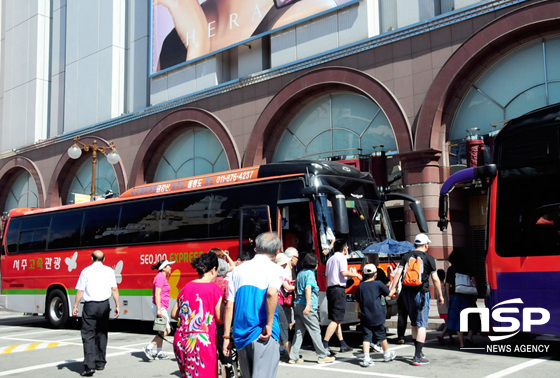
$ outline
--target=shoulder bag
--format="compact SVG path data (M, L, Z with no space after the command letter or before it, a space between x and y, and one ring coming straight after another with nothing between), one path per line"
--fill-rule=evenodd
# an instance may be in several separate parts
M473 295L477 295L478 293L477 289L472 281L471 277L465 274L459 273L455 273L455 292L460 294Z

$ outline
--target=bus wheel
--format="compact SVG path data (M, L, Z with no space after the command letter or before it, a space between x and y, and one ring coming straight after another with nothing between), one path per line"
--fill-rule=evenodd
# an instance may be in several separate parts
M61 290L55 289L48 294L46 305L46 310L45 315L52 327L57 328L62 328L66 323L69 317L68 312L68 302L66 296Z

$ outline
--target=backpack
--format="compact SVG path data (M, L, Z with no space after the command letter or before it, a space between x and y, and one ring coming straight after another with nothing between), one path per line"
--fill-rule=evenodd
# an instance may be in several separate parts
M402 284L406 286L418 287L423 285L422 279L424 267L424 263L421 256L413 255L409 259L404 265L403 274Z

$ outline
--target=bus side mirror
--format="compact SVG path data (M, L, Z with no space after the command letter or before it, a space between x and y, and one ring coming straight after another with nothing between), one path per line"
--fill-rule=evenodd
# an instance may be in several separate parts
M413 212L420 232L424 233L428 233L428 227L424 211L420 201L413 197L402 193L389 193L385 195L385 200L404 200L410 202L409 206Z
M349 234L349 227L347 211L346 205L345 198L341 193L340 195L336 194L331 200L333 206L334 214L334 223L335 231L342 234Z

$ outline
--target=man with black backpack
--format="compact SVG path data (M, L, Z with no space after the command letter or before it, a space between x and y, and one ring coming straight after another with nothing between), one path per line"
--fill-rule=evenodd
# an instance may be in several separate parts
M444 300L442 293L440 280L437 275L436 263L434 258L427 254L431 241L426 234L418 234L415 238L415 249L403 255L402 260L397 269L395 275L390 287L391 295L395 292L400 279L402 278L402 286L401 293L411 321L412 331L412 337L414 341L415 348L415 352L412 364L418 366L428 364L429 360L423 355L422 351L426 337L426 329L428 325L428 320L430 304L429 279L431 276L435 288L438 299L438 303L443 304Z

